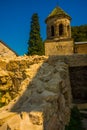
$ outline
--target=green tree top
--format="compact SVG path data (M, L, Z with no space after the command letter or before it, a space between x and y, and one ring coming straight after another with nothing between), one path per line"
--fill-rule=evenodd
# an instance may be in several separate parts
M87 41L87 25L83 25L79 26L76 26L72 27L72 38L74 38L74 41L78 42L81 41Z
M36 55L34 54L39 55L43 55L44 53L44 48L41 36L40 35L40 28L38 15L39 14L35 13L32 15L31 22L30 35L28 43L28 55Z

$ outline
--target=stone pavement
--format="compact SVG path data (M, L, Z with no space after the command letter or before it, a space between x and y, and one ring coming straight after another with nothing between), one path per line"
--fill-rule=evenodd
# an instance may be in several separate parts
M85 129L86 130L87 130L87 118L85 118L82 120L83 126Z

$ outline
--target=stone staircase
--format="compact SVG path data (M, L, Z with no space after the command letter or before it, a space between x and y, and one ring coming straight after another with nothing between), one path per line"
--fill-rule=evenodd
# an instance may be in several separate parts
M81 104L77 104L78 109L79 107L80 112L83 116L83 121L82 119L83 126L85 129L86 130L87 130L87 103L83 103Z
M83 110L85 111L81 110L80 112L83 116L84 117L82 121L83 127L84 128L86 129L84 130L87 130L87 111Z
M80 112L83 116L82 122L83 126L84 129L85 127L85 130L87 130L87 103L83 103L81 104L76 104L76 105L80 111Z

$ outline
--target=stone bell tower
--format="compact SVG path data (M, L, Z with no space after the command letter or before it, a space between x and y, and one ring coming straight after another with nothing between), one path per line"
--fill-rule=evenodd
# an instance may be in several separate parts
M71 28L70 24L71 18L68 14L63 11L60 7L56 7L46 19L45 21L47 25L47 38L45 42L45 55L68 55L73 54L74 50L74 43L72 38L71 37Z

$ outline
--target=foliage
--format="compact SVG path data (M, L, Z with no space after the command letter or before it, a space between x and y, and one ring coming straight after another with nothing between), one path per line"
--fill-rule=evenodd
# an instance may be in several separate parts
M70 121L68 126L66 126L65 130L84 130L84 127L83 129L82 124L81 119L82 121L81 116L79 110L76 108L78 107L74 107L71 111L71 116Z
M74 26L71 28L72 34L72 39L73 37L75 42L83 41L87 41L87 25L82 25L80 26Z
M31 24L30 35L28 43L28 55L32 55L36 54L39 55L43 55L44 53L44 45L42 41L42 39L40 35L40 27L39 22L38 18L39 20L38 15L39 14L35 13L32 15Z
M4 93L0 92L0 107L3 107L5 104L1 102L1 97L2 99L3 94Z

